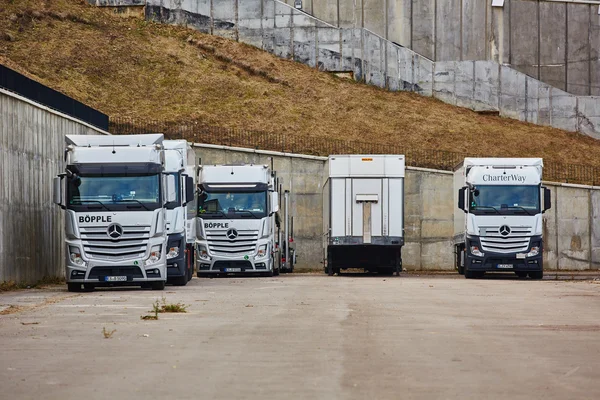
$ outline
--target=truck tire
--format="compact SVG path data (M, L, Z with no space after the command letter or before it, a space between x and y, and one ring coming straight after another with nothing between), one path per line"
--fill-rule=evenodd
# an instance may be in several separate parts
M327 255L327 262L326 273L329 275L327 276L332 276L334 275L333 264L333 258L330 252L328 250Z
M152 282L151 285L152 290L164 290L165 286L165 281L159 281L157 282Z
M67 288L69 292L81 292L83 291L81 283L67 283Z
M541 271L534 271L528 272L528 274L530 278L535 280L539 280L543 279L543 270Z

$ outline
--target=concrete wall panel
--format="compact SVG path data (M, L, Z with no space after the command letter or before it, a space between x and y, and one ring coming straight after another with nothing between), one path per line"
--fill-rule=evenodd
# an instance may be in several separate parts
M505 66L500 66L500 75L501 79L500 84L500 112L502 116L504 116L516 119L524 120L526 115L525 111L527 98L526 95L526 75L515 70Z
M412 2L404 0L388 0L387 27L387 39L400 45L406 47L411 47L412 30L411 19Z
M362 10L364 21L363 27L386 39L387 33L387 23L386 18L387 14L386 5L387 0L362 0L363 4L363 10Z
M566 71L567 79L566 91L573 94L582 95L590 95L590 43L589 39L590 35L590 16L589 7L582 7L576 4L567 4L567 35L566 39L567 49L567 69ZM583 39L588 37L588 41Z
M577 115L577 97L575 96L555 88L552 88L551 92L552 100L552 126L561 129L576 131L578 122Z
M538 18L538 3L526 0L511 0L509 25L510 27L510 55L509 61L513 67L533 77L538 78L538 53L539 49L538 42L538 31L539 27Z
M599 6L590 6L591 10L590 15L590 29L589 33L590 49L590 63L589 67L590 73L590 94L596 96L600 96L600 25Z
M486 60L486 50L487 26L485 22L487 19L487 14L490 2L478 0L462 0L462 60Z
M455 75L457 68L455 61L440 61L435 63L434 81L433 86L433 97L441 100L449 104L456 105L456 100L455 81L456 83Z
M418 25L413 23L412 30L412 39L411 48L417 53L427 58L434 60L436 52L435 47L436 42L435 35L435 22L436 0L413 0L412 5L412 21L420 21Z
M589 211L590 207L588 191L573 188L557 187L557 200L558 216L557 220L558 226L558 250L559 258L558 269L581 270L589 269L590 263L589 257L590 253L590 228Z
M62 210L53 204L52 187L52 178L64 170L64 134L101 134L98 130L89 127L78 121L23 100L5 91L0 91L0 267L0 281L34 282L44 277L64 277L64 218Z
M600 140L600 118L600 97L593 97L578 97L578 129L579 131Z
M482 110L497 110L499 106L499 66L497 63L489 61L476 61L474 66L475 72L475 84L472 108L479 111Z
M461 4L462 0L437 0L437 6L435 24L435 61L461 60Z
M239 32L238 31L238 0L222 0L212 2L213 28L213 34L233 40L237 40Z
M543 2L539 4L540 38L540 56L539 79L553 86L562 90L566 90L566 56L567 44L566 21L566 4Z
M591 205L591 269L600 269L600 223L597 222L600 221L600 191L591 191L590 197Z

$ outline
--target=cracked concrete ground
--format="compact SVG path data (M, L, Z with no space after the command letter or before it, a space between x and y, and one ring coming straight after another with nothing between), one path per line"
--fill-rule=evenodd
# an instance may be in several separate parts
M501 399L581 399L600 398L600 283L588 281L538 281L507 279L464 280L453 276L415 276L385 277L354 275L331 277L319 275L294 275L271 278L194 279L185 287L169 287L163 292L133 289L99 290L92 293L70 294L62 286L0 294L5 316L0 314L0 387L5 398L68 399L142 398L147 399L281 399L400 399ZM160 314L157 321L140 320L163 295L166 302L188 304L186 314ZM103 330L114 333L106 339Z

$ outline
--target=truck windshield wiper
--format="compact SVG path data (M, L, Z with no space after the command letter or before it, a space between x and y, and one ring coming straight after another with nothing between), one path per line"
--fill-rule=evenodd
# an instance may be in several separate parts
M234 212L239 213L248 213L252 216L257 219L261 219L256 214L251 211L247 210L237 210Z
M529 215L534 215L530 213L530 211L523 207L519 206L509 206L506 208L515 208L519 209L523 211Z
M138 200L134 199L123 199L121 200L116 201L119 202L135 202L139 204L146 209L146 210L151 211L147 206Z
M93 203L97 203L101 205L103 207L108 211L111 211L105 204L100 201L94 200L79 200L79 205L84 205L84 203L88 203L89 202ZM89 205L88 208L90 208ZM94 209L96 209L95 207Z
M201 215L205 215L209 214L212 216L216 216L218 215L220 217L226 217L225 213L221 211L214 211L212 212L206 211L202 213L199 213L199 217L203 216Z
M476 206L472 208L474 209L472 210L477 211L481 209L482 209L483 212L483 209L487 210L491 210L497 213L498 214L500 214L499 210L492 206Z

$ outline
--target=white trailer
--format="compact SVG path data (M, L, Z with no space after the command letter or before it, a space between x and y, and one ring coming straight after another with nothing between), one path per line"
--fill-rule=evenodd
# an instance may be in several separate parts
M281 248L276 244L278 239L276 221L279 208L278 193L275 184L275 176L267 165L210 165L199 167L198 223L196 230L196 261L198 276L205 276L234 273L259 274L270 276L279 274L281 267Z
M401 249L404 243L404 195L405 157L401 155L336 155L329 157L329 175L323 189L324 227L324 256L325 272L332 275L348 268L357 268L387 274L400 273L402 266Z
M166 204L166 222L168 239L167 246L167 283L183 286L192 278L194 269L194 245L196 237L195 232L196 223L195 219L197 210L195 196L197 163L194 150L186 140L165 140L163 144L165 149L165 173L173 176L176 183L176 200Z
M487 272L514 272L518 277L543 278L543 227L542 214L551 207L551 191L541 185L542 180L543 160L539 158L467 158L454 171L454 190L455 202L458 206L454 214L454 247L456 268L469 279L483 276Z
M66 171L54 179L54 202L65 210L66 279L69 291L92 290L97 286L150 286L154 289L163 290L167 279L166 232L166 204L175 200L175 183L174 178L163 174L165 159L162 134L108 136L66 135Z

